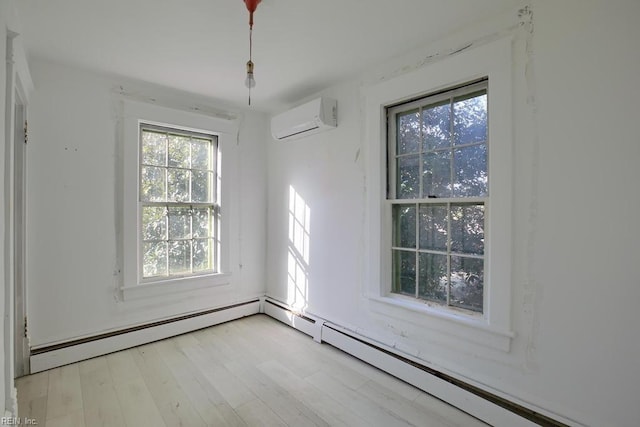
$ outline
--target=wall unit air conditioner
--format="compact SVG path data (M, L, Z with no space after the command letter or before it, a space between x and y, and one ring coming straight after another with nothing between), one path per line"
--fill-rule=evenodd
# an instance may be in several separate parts
M271 130L273 138L280 141L292 140L300 138L337 127L337 100L326 98L319 98L272 117L271 122Z

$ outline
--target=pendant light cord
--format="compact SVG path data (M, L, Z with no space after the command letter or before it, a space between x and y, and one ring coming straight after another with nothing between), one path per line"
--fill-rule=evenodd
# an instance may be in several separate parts
M249 60L252 64L252 40L253 20L253 12L250 12L250 25L249 40L249 44L250 56ZM250 107L251 103L251 85L249 85L249 89L248 104Z

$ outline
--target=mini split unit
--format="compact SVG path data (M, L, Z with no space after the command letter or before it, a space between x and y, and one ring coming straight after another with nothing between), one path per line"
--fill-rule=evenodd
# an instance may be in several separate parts
M337 100L326 98L319 98L275 116L271 120L271 130L273 138L280 141L293 140L314 134L337 127Z

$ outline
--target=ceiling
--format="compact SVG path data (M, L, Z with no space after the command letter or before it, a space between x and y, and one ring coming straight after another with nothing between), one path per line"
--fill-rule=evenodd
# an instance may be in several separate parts
M247 90L244 85L245 65L248 58L248 13L242 0L21 0L16 3L23 29L28 57L47 59L105 73L118 75L209 97L237 106L247 105ZM441 38L448 33L515 6L516 0L262 0L255 14L253 58L257 85L252 92L252 107L264 111L275 111L340 81L356 75L371 66Z

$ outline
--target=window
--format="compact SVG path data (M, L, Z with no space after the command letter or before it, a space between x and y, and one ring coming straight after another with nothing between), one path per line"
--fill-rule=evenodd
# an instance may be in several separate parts
M488 146L487 85L486 80L392 107L387 110L388 126L388 198L392 205L392 293L403 295L447 306L482 312L484 304L484 253L485 207L488 201L488 188L487 151Z
M158 297L165 294L191 292L225 292L234 285L233 266L239 265L237 251L232 251L233 237L239 229L238 207L237 191L233 191L239 180L238 175L239 148L236 142L238 126L235 117L217 112L189 111L123 98L121 102L121 126L122 208L122 282L120 288L123 300Z
M504 37L441 58L429 64L389 78L380 79L363 88L364 102L367 176L364 245L367 251L363 272L372 312L395 329L402 330L409 324L430 333L451 337L451 345L474 343L508 352L514 335L511 329L512 296L513 180L513 66L513 38Z
M141 234L139 249L142 262L142 279L153 279L186 276L217 272L218 267L217 244L219 207L217 203L217 181L216 176L217 136L163 127L142 123L140 127L140 147L139 212L141 216Z

